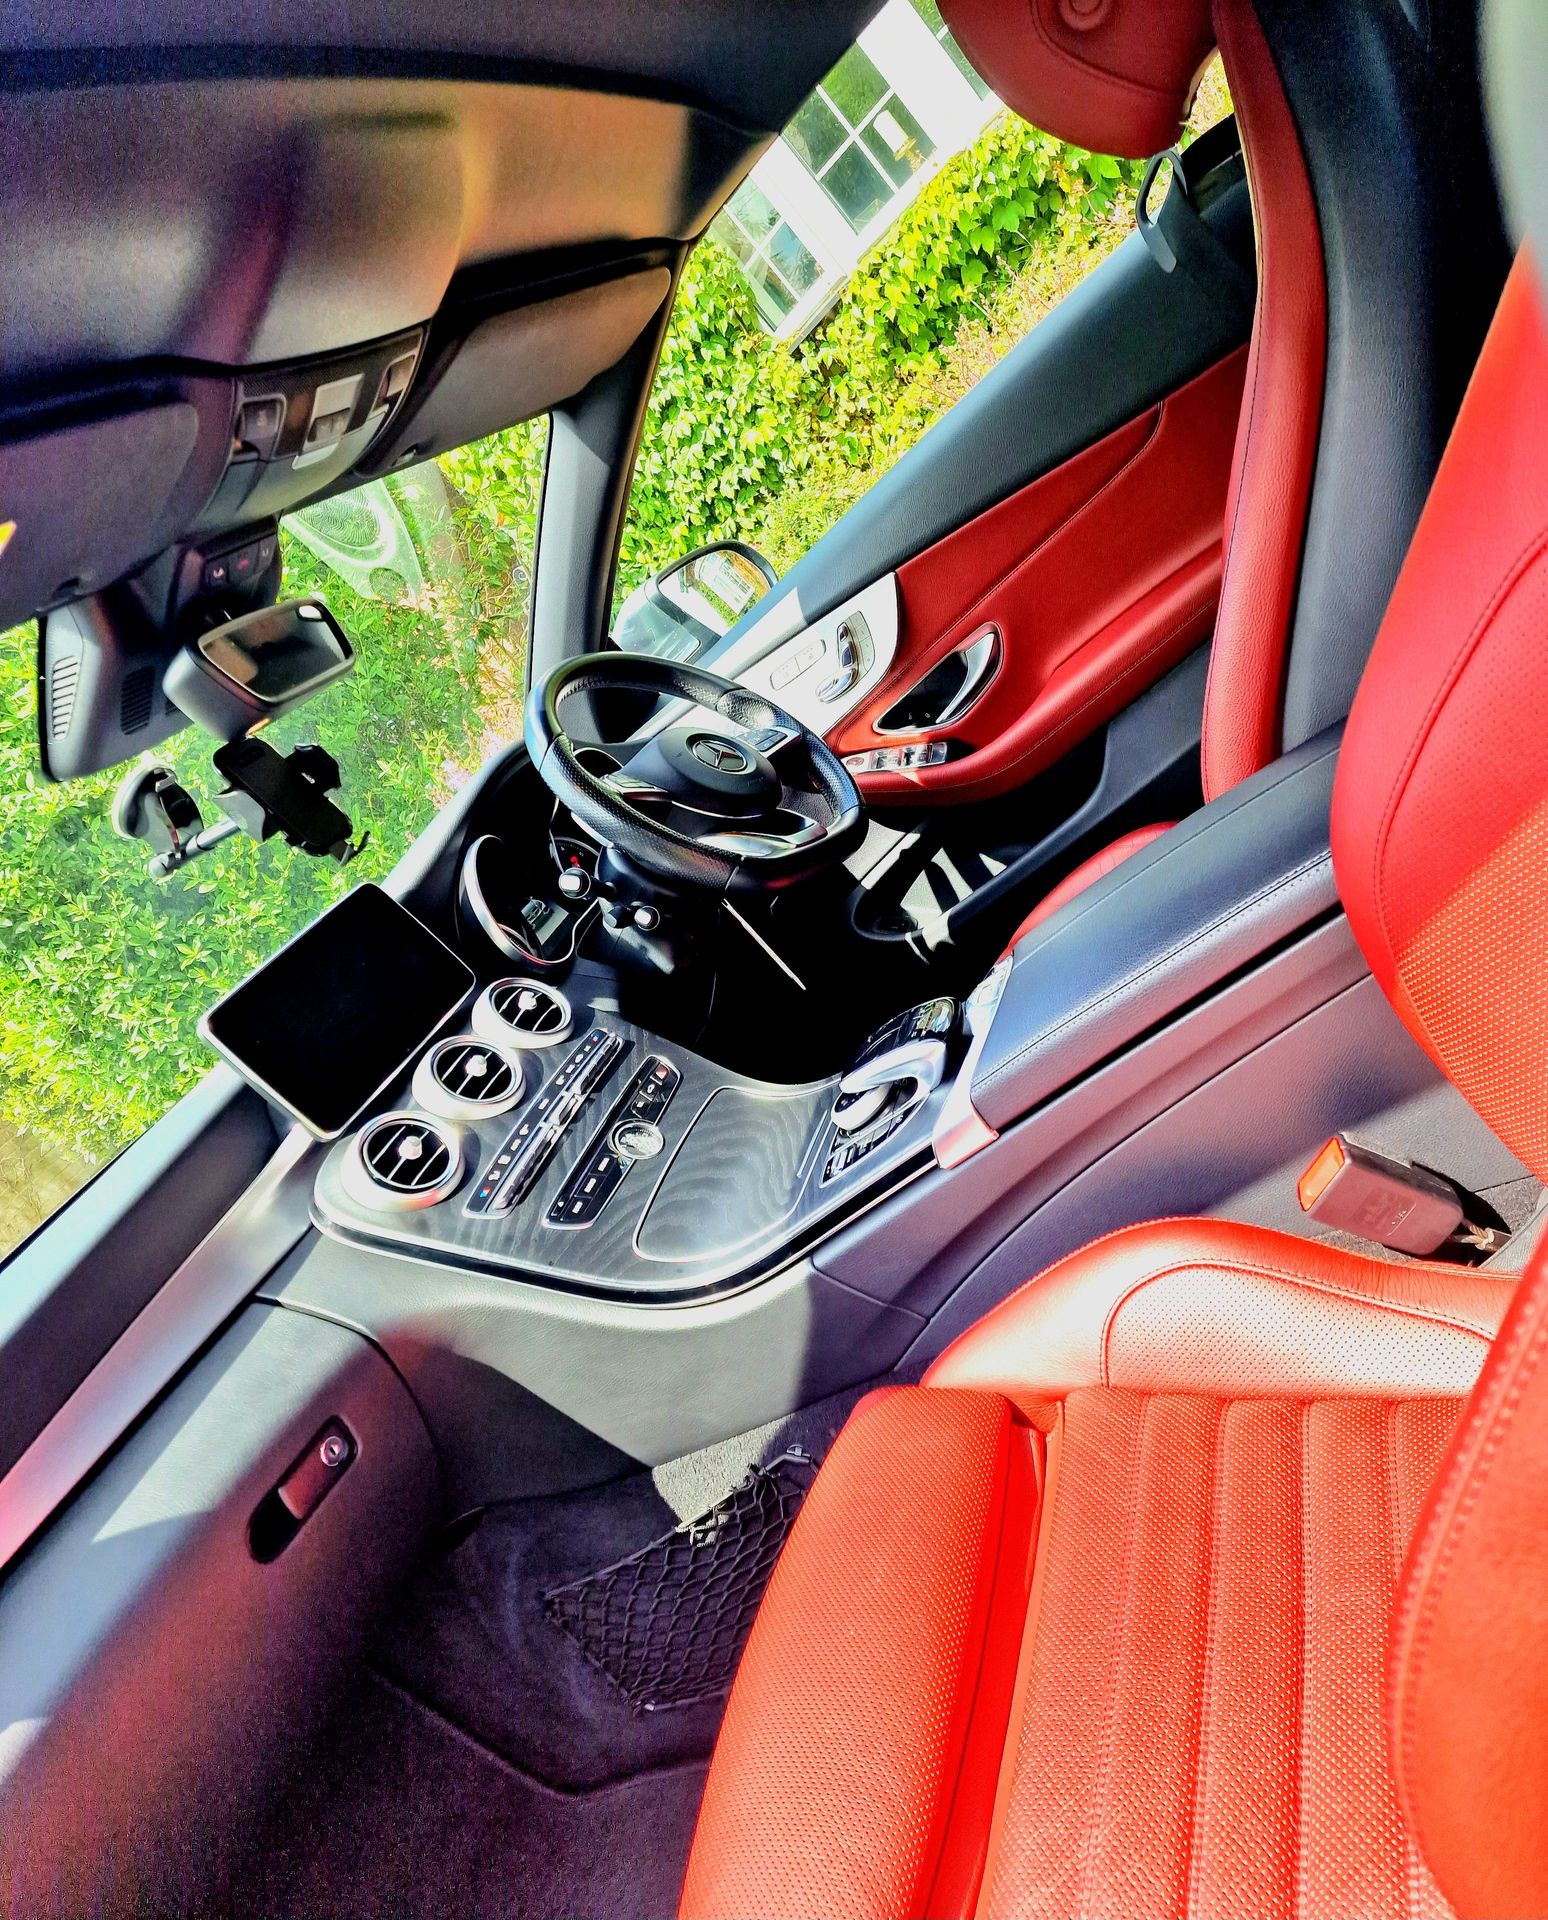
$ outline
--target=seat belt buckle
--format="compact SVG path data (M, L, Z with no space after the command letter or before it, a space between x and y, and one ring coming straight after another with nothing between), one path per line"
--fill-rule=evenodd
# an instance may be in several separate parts
M1373 1242L1392 1251L1420 1257L1432 1254L1448 1243L1477 1252L1492 1252L1507 1236L1467 1220L1463 1197L1449 1181L1434 1173L1354 1142L1337 1132L1322 1147L1296 1184L1301 1210L1321 1224Z

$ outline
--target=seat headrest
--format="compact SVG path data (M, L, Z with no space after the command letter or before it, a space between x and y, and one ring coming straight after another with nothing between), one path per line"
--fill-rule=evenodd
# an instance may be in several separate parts
M979 73L1008 105L1032 124L1063 139L1099 152L1143 158L1173 145L1214 45L1210 0L940 0L943 18Z

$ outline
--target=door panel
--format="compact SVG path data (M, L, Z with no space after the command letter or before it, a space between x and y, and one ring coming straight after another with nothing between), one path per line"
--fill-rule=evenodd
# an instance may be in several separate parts
M1212 245L1191 247L1165 268L1137 234L1128 237L931 427L704 658L704 664L781 697L808 684L760 673L768 655L799 656L834 614L896 575L898 634L893 662L844 692L814 670L812 721L847 755L931 740L917 709L880 736L876 723L938 663L924 717L941 713L968 678L950 659L992 623L1000 632L987 669L934 738L954 742L946 764L859 775L870 798L903 809L957 802L999 802L1100 730L1209 638L1220 582L1222 525L1247 359L1254 249L1249 197L1233 122L1226 121L1195 142L1190 196L1173 184L1158 218L1207 227ZM1155 816L1137 799L1139 817L1115 822L1113 832Z
M990 798L1037 774L1157 680L1208 633L1219 588L1223 515L1247 360L1240 348L1173 394L911 559L899 569L900 629L895 663L860 709L829 735L846 755L897 742L876 723L939 662L992 624L1000 636L1000 668L968 712L940 732L956 744L950 762L900 773L862 774L861 785L872 797L944 802Z

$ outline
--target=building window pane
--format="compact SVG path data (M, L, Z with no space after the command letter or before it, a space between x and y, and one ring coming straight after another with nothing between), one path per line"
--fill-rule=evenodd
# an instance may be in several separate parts
M888 91L882 75L861 47L856 45L851 47L822 83L822 89L838 112L854 127L858 127Z
M990 90L986 82L979 76L946 27L935 0L912 0L913 6L980 99L986 98Z
M772 329L776 329L794 305L794 297L766 256L760 255L747 264L743 270L749 283L758 311L765 325Z
M805 294L816 282L821 274L818 262L797 235L786 225L781 225L769 243L768 252L786 282L797 296Z
M865 146L895 188L903 186L933 152L933 142L895 95L889 103L878 111L862 136Z
M850 144L823 177L822 184L856 232L862 230L891 197L892 187L861 147Z
M739 264L745 268L755 252L754 245L728 213L723 211L711 222L710 234L733 255Z
M755 244L774 231L780 220L779 212L767 195L753 180L749 179L740 186L729 202L730 209L739 225Z
M812 172L817 173L843 142L845 130L821 95L815 91L803 104L785 129L785 139Z

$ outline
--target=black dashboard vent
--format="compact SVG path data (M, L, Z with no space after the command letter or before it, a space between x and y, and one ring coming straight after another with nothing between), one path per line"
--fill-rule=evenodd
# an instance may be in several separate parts
M389 1193L409 1197L429 1197L437 1193L454 1167L457 1151L456 1143L431 1120L410 1116L393 1115L374 1122L361 1137L359 1151L363 1165L373 1181Z
M517 1086L517 1068L509 1058L488 1044L473 1040L455 1040L444 1043L436 1049L431 1069L436 1084L455 1100L470 1106L495 1106L505 1101Z
M570 1011L564 999L552 990L539 983L513 980L497 984L490 992L490 1005L494 1013L516 1033L537 1038L562 1034L570 1024Z

